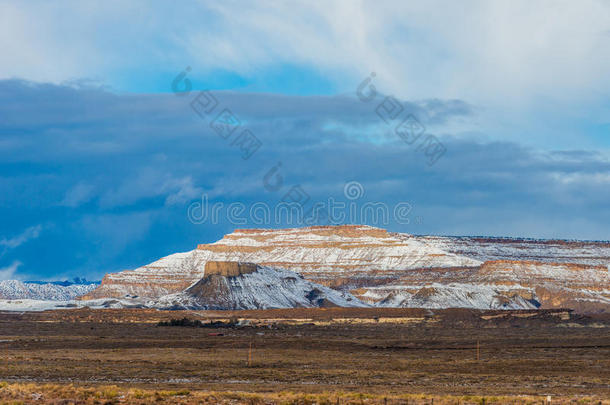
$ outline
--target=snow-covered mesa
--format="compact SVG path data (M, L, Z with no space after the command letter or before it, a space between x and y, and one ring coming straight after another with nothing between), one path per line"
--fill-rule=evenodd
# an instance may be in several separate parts
M562 241L499 238L418 236L389 232L375 227L350 225L269 230L261 229L237 230L214 243L200 245L192 251L173 254L137 269L106 275L99 287L70 304L80 306L144 306L156 308L229 308L240 309L303 306L317 306L310 298L320 296L325 304L439 308L460 307L490 309L570 308L583 312L609 311L610 305L610 279L607 267L610 262L610 242ZM248 262L258 265L257 272L207 279L206 264L212 262ZM220 298L216 301L208 299L215 294ZM7 306L0 302L0 310Z

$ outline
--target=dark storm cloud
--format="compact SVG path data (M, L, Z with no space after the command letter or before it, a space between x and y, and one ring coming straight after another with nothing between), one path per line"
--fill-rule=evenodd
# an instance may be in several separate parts
M292 185L300 184L314 200L343 197L343 185L349 181L359 181L366 189L362 201L409 202L413 207L413 216L422 219L407 226L391 224L393 230L417 233L484 234L607 239L610 164L604 155L591 151L534 151L512 143L485 143L450 135L440 137L448 151L434 166L429 166L421 152L401 141L375 113L375 104L361 102L354 96L295 96L215 92L220 104L231 109L263 144L250 160L242 160L239 150L217 135L188 105L193 96L157 95L122 95L87 86L60 86L11 80L0 82L0 212L3 219L0 238L8 240L36 226L40 234L8 252L0 263L2 268L17 260L23 263L19 271L34 278L55 275L101 276L105 272L140 265L166 254L193 248L199 242L213 241L234 228L233 224L193 225L187 220L186 207L205 192L214 200L276 203ZM419 102L402 102L405 112L415 114L427 128L441 129L456 119L469 119L474 108L459 100L427 100ZM263 188L262 176L281 161L285 188L274 194Z

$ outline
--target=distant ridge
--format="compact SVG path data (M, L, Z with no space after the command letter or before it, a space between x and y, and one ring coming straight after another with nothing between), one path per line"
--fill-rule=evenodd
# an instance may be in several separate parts
M49 300L72 300L97 288L99 284L94 283L88 284L78 284L58 282L24 282L16 280L5 280L0 282L0 299L5 299L9 300L18 299Z

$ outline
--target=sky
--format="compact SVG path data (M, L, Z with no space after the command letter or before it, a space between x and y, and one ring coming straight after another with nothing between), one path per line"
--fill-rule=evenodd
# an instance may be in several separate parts
M105 273L138 267L169 254L193 249L198 243L211 243L237 228L300 226L307 225L253 214L257 205L275 213L282 202L295 201L307 209L317 203L338 205L343 214L331 223L361 223L413 234L473 235L610 240L610 2L604 1L294 1L184 1L180 2L0 1L0 279L47 280L80 277L99 280ZM366 205L388 207L389 219L362 214ZM215 206L218 216L203 215ZM316 225L330 220L315 217Z

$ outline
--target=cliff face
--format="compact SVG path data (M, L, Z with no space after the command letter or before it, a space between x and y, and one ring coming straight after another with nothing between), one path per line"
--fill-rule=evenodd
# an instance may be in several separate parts
M183 291L211 272L229 276L253 270L246 263L291 270L299 273L308 281L354 293L371 304L390 306L423 306L436 307L459 306L483 308L530 308L534 307L553 308L567 305L571 307L597 311L610 307L608 274L605 265L610 262L610 244L602 242L541 241L512 239L421 237L389 232L377 228L350 225L271 230L259 229L237 230L215 243L200 245L192 252L173 254L139 269L107 275L99 288L84 298L123 297L127 294L154 298ZM243 263L238 266L214 263L227 261Z
M255 272L257 269L257 265L253 263L232 262L208 261L205 265L205 276L217 275L225 277L234 277Z
M134 270L128 270L117 273L112 273L105 275L99 287L87 294L80 299L115 298L122 298L127 296L150 297L158 297L183 290L202 277L206 260L191 252L174 254Z

